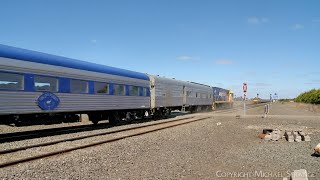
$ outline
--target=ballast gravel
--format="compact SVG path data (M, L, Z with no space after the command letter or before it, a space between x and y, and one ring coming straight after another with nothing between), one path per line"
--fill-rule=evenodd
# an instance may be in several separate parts
M316 179L320 179L320 158L311 156L313 149L320 141L320 119L316 117L312 118L303 118L312 115L307 112L300 113L299 110L285 104L276 103L271 105L270 114L274 110L277 115L290 115L295 112L296 118L277 117L261 118L255 117L248 118L241 116L240 120L232 116L216 116L212 113L212 118L175 127L98 146L75 151L47 158L0 169L0 178L5 179L222 179L229 179L244 176L250 178L278 179L297 169L306 169L308 173ZM264 128L302 129L311 135L311 142L299 142L289 143L283 139L277 142L263 142L258 137ZM247 114L260 114L263 108L249 109Z

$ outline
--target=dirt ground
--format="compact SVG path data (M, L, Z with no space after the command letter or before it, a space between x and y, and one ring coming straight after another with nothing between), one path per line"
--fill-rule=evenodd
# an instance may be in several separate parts
M311 104L301 103L286 103L289 105L296 107L300 109L304 109L309 111L314 112L320 113L320 105Z
M307 109L300 108L290 104L275 103L270 105L270 113L266 118L262 118L264 108L263 106L247 110L247 116L243 116L241 106L237 112L229 113L206 113L213 118L140 136L122 140L92 148L79 150L52 158L48 158L6 168L0 169L0 177L6 179L54 179L58 178L67 179L235 179L239 178L260 179L281 179L294 170L306 169L309 175L309 179L320 179L320 157L312 157L313 149L320 141L320 113L311 112ZM264 128L276 128L284 130L303 130L311 135L311 142L297 142L289 143L283 139L276 142L265 142L257 137ZM235 118L236 114L240 114L240 119Z

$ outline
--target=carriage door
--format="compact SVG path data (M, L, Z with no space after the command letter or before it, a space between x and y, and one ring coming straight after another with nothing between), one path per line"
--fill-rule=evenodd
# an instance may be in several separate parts
M187 93L186 88L187 87L183 86L183 105L186 105L187 103Z

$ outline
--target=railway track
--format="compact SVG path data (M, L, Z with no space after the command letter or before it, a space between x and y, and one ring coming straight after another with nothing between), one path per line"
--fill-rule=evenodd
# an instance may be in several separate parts
M241 107L234 108L228 109L218 110L214 111L215 114L219 114L219 113L223 114L235 112L241 110L243 110L243 106ZM263 103L251 104L246 104L246 110L251 109L258 107L263 106L269 103L270 102L261 102Z
M126 124L130 124L146 122L151 119L150 118L148 119L137 119L130 122L125 122L121 123L121 122L116 125L112 125L109 123L100 123L97 125L90 124L86 125L73 126L67 127L52 128L48 128L36 130L9 133L1 134L0 139L0 143L5 143L19 141L28 139L32 139L50 136L69 134L81 132L85 132L103 129L105 129ZM177 117L175 116L171 116L173 117L168 117L170 118Z
M32 139L44 137L51 136L66 134L89 131L103 129L113 127L108 123L102 123L98 125L100 126L88 125L84 125L67 127L53 128L50 129L48 128L37 130L18 132L2 134L1 133L0 142L0 143L4 143L11 142L19 141L27 139Z
M189 117L168 121L151 124L135 127L133 127L117 130L105 132L93 134L71 138L61 140L42 143L10 149L0 151L0 157L6 156L7 157L14 157L14 153L18 151L29 149L37 147L37 148L46 147L48 146L71 141L77 141L94 137L110 135L115 135L125 132L123 135L119 135L114 137L110 137L105 140L97 141L90 143L85 144L50 152L42 153L32 156L22 158L18 159L9 160L0 164L0 168L2 168L22 163L44 158L51 157L64 153L71 152L77 150L100 145L120 140L131 137L133 137L170 128L194 122L204 120L210 118L210 116L205 116L200 118ZM103 139L105 138L100 138Z
M4 150L0 150L0 155L10 153L28 149L38 147L52 145L64 142L70 141L74 141L92 137L105 135L117 133L140 128L149 127L154 125L158 125L168 123L168 121L164 121L166 122L159 122L154 124L150 124L134 127L127 128L116 130L109 131L100 133L94 133L90 135L74 137L75 138L68 138L60 140L53 141L42 143L32 145L24 146L17 148L8 149ZM82 128L80 128L76 127L69 130L73 133L73 132L77 132L77 130L82 130ZM194 118L193 116L191 117L189 117L178 119L177 120L184 120ZM22 135L24 137L30 135L32 138L35 133L30 133L32 134ZM61 131L56 132L58 133L67 132L68 130L69 129L65 130L65 129ZM51 135L51 130L56 131L54 130L58 128L53 128L55 129L49 129L50 131L47 135ZM94 127L90 129L98 130L101 128L97 129L95 129ZM15 137L19 139L20 139L20 136ZM176 121L176 120L172 120L172 122Z

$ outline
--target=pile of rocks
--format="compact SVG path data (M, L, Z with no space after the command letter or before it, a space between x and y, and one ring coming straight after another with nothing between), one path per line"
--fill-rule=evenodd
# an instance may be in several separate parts
M262 134L259 135L259 138L263 139L265 141L278 141L283 138L285 138L288 142L292 142L311 141L311 137L301 130L297 131L286 131L275 129L276 130L270 129L264 129Z
M288 142L294 142L309 141L307 142L311 141L311 140L310 136L306 134L306 133L301 130L297 131L291 131L293 132L287 131L285 133L285 137Z

